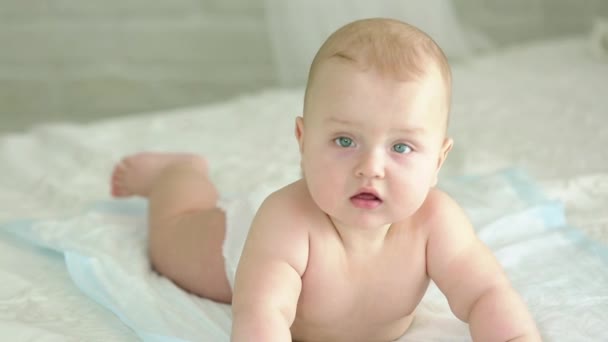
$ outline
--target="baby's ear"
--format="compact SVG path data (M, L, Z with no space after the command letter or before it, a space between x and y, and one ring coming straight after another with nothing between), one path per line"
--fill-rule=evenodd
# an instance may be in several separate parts
M303 151L304 128L304 123L303 118L302 116L298 116L296 117L295 126L295 136L298 142L300 153L304 152Z
M440 152L438 160L437 168L435 174L434 180L433 181L432 186L436 185L438 181L438 175L441 168L454 144L453 139L446 137L443 142Z
M438 169L440 169L447 157L452 148L454 143L453 139L446 137L443 142L441 150L440 159L438 166Z

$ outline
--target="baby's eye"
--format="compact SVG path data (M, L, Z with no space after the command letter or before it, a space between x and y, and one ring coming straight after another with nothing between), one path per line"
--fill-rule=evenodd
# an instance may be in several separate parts
M393 150L398 153L402 154L406 154L412 152L412 148L409 145L401 143L400 143L393 145Z
M337 137L334 141L338 146L346 148L348 147L352 147L354 144L353 140L349 138L345 137L339 137L338 139Z

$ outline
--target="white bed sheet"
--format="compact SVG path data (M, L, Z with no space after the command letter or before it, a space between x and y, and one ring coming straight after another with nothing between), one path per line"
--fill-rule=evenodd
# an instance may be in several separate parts
M444 176L485 172L512 166L525 168L543 185L545 192L565 202L569 222L598 242L608 245L608 127L606 91L608 80L608 65L593 60L583 39L567 39L517 48L454 67L455 91L451 128L456 144L444 171ZM240 192L262 182L282 184L298 176L297 148L292 136L293 117L301 107L302 89L269 91L211 106L155 113L86 125L59 124L39 127L24 134L11 134L0 137L0 223L22 218L58 218L78 212L92 201L108 199L107 179L113 162L125 154L141 150L190 151L205 154L210 159L212 175L223 193ZM46 341L85 340L135 340L136 336L113 315L79 292L69 279L62 260L58 255L32 247L4 233L0 235L0 336L16 341L36 339ZM177 139L167 139L171 134L178 135ZM245 177L242 170L250 171Z

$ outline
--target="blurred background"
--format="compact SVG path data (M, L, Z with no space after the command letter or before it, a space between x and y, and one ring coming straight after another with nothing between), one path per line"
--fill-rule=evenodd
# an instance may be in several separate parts
M56 121L82 122L180 107L196 106L226 99L239 94L255 92L265 88L301 86L315 51L330 32L351 19L373 16L391 16L412 22L431 34L442 46L454 62L466 62L466 58L534 40L570 35L588 34L602 20L608 20L608 0L459 0L395 1L337 0L326 1L242 0L0 0L0 132L23 130L37 124ZM454 22L458 22L457 29L450 30Z

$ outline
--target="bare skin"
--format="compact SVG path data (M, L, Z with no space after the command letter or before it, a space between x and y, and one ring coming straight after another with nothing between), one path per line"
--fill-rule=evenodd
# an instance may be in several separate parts
M226 276L222 248L225 232L225 217L223 212L216 207L218 196L217 190L207 177L207 163L205 159L195 155L158 153L141 153L124 158L115 166L111 179L111 194L116 197L140 196L149 199L149 255L154 269L164 275L189 292L224 303L229 303L233 296Z
M296 217L309 217L292 228L301 232L293 234L309 238L299 245L296 241L292 247L308 243L306 267L301 278L301 291L298 301L295 319L291 328L292 337L296 340L307 341L391 341L403 335L412 322L413 314L429 283L425 266L425 250L426 232L423 227L406 222L398 222L391 225L378 249L364 252L349 248L329 217L315 205L306 187L305 182L301 180L278 191L274 196L280 200L268 202L283 206L283 210Z
M426 275L424 242L426 238L426 230L403 223L393 225L383 244L385 248L372 257L352 254L344 248L341 238L326 215L315 207L303 181L298 181L278 191L272 196L297 199L284 201L287 211L298 211L293 215L309 218L296 228L311 240L306 273L302 278L302 291L298 304L298 317L291 328L294 340L307 341L390 341L402 335L412 322L414 310L428 286L429 279ZM140 196L149 199L151 207L149 251L154 268L186 290L204 297L227 303L231 301L232 291L227 281L221 249L225 228L222 221L208 214L221 211L210 204L217 201L217 192L208 179L206 163L203 158L192 155L153 153L142 153L126 157L115 166L111 181L111 194L116 197ZM209 189L206 196L200 196L202 187ZM395 278L393 269L402 269ZM305 231L305 226L313 229ZM185 243L189 239L194 243Z

